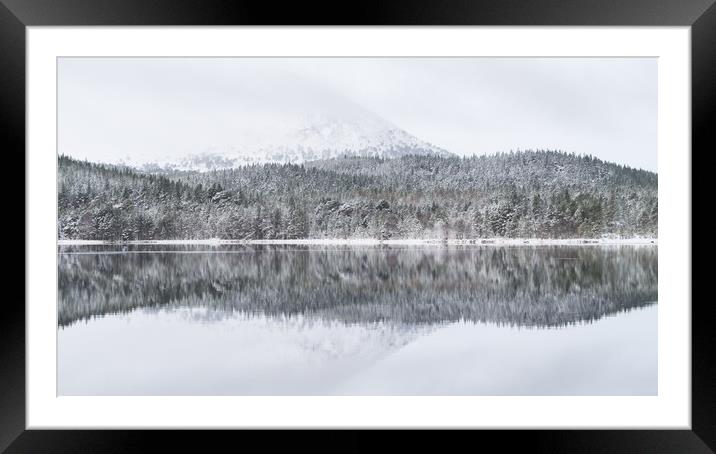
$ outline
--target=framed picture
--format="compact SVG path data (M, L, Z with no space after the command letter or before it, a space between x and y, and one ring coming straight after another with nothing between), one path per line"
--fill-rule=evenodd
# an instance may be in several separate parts
M246 2L119 4L2 0L3 119L8 155L23 156L26 175L25 302L8 301L3 329L2 448L12 452L70 452L90 445L103 452L126 451L147 439L164 440L167 434L129 429L435 429L481 429L479 436L502 440L504 429L521 430L519 442L551 452L712 452L716 445L710 312L691 297L692 149L706 148L711 136L706 118L713 109L715 8L711 2L627 2L611 9L587 2L505 2L369 5L349 15L316 4L277 9ZM358 446L369 436L360 432L353 439Z

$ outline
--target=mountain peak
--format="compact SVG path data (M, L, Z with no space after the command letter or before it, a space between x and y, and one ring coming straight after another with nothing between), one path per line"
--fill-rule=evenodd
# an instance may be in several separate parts
M451 156L449 152L413 135L381 116L343 97L327 92L317 93L314 86L312 91L298 95L286 96L283 102L268 104L254 110L256 114L249 116L238 116L233 120L232 127L235 132L230 139L218 144L209 144L202 150L169 156L157 160L131 163L124 163L149 170L185 170L206 171L224 168L236 168L246 165L268 163L301 163L344 156L363 156L393 158L409 155L424 155Z
M144 164L146 169L161 169L207 171L224 168L236 168L244 165L270 163L291 163L298 164L315 160L347 156L395 158L407 155L433 155L446 157L452 155L447 151L420 139L376 115L350 116L329 115L320 113L302 115L299 121L287 127L276 128L276 132L267 134L263 144L252 146L241 145L237 146L213 147L196 154L191 154L174 160L168 159L161 163Z

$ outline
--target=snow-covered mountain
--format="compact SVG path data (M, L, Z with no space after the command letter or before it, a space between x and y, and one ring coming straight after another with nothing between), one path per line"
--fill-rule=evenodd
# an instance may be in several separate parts
M306 116L299 127L287 133L279 143L259 150L259 154L270 160L297 162L334 157L345 154L354 154L392 158L410 154L435 154L447 157L450 153L432 144L421 140L378 116L367 114L357 118L328 116L319 114Z
M297 114L283 114L275 124L257 126L237 133L235 143L228 145L216 145L196 153L169 157L151 162L128 164L148 170L192 170L205 171L222 168L236 168L244 165L270 163L300 163L321 159L328 159L347 155L392 158L408 155L437 155L445 157L452 155L448 151L422 140L376 114L347 101L343 101L338 108L335 104L312 112Z
M103 124L112 125L111 132L93 140L99 149L94 157L76 151L77 146L66 146L68 156L108 164L121 164L140 169L210 170L220 168L234 168L249 164L276 163L297 163L346 155L376 156L390 158L411 154L449 156L447 151L423 139L420 130L410 131L382 116L380 105L363 105L364 97L336 86L300 76L286 69L280 70L265 61L249 71L228 71L229 60L200 77L202 84L194 80L202 74L193 66L176 68L167 79L167 86L137 88L139 93L151 92L151 97L142 96L134 99L129 110L111 109L112 99L105 99L107 116ZM121 116L110 117L111 112L119 112Z

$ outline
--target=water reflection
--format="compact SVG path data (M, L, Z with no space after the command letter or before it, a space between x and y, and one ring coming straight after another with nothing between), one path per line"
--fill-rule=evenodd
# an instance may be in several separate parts
M59 251L59 325L65 327L78 321L106 315L127 313L139 308L147 310L190 308L206 309L213 319L237 313L273 317L298 317L350 324L382 323L420 326L459 321L480 322L533 327L561 326L578 322L590 322L609 314L649 305L657 300L657 248L649 246L570 247L416 246L412 247L278 246L144 246L62 246Z

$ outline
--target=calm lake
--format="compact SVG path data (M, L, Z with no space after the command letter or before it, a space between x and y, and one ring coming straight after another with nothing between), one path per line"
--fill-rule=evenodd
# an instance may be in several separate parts
M362 246L232 245L210 246L166 245L59 246L58 357L58 395L655 395L657 391L657 246Z

